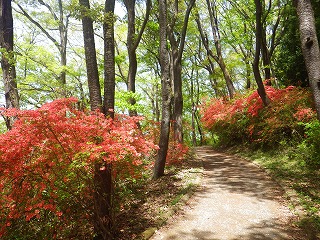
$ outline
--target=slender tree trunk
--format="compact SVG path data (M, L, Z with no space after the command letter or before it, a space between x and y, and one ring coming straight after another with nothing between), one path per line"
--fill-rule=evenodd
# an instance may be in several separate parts
M101 90L99 81L99 77L97 63L95 44L94 36L93 23L92 19L88 16L88 10L90 9L89 0L79 0L80 6L84 8L82 11L82 21L84 41L85 56L86 60L87 78L89 91L90 101L91 110L98 110L102 111L102 103Z
M247 57L246 56L244 60L246 67L246 89L250 89L251 87L251 69L252 69L249 61Z
M192 116L191 122L192 130L192 140L193 146L196 146L197 142L196 141L196 136L195 123L196 105L194 98L194 81L193 70L192 73L190 77L191 84L190 89L191 87L191 94L192 110L191 108L192 114L191 112ZM195 71L197 71L196 76L197 78L198 76L198 70Z
M261 22L262 12L262 8L261 1L259 0L255 0L256 12L256 44L255 55L253 65L253 70L255 79L258 86L258 91L259 95L263 102L265 106L269 105L270 101L270 100L267 95L264 87L260 73L259 65L260 57L261 46L262 32L262 26Z
M316 108L318 118L320 121L320 56L319 43L317 37L315 25L315 21L314 14L310 0L295 0L296 9L299 19L300 38L301 42L302 50L308 74L309 80L310 85L312 90Z
M0 46L5 50L2 53L1 65L3 78L5 97L6 104L5 108L19 108L19 98L16 79L16 75L14 59L13 44L13 20L12 13L11 0L0 0ZM6 125L8 129L11 129L14 122L14 118L5 118Z
M151 0L146 0L146 11L145 18L139 33L136 36L135 12L135 8L136 0L124 0L125 5L127 10L128 20L127 44L129 63L128 77L127 79L128 85L127 87L129 92L135 93L136 89L135 90L136 81L137 65L137 61L136 50L141 40L141 38L149 18L151 6ZM136 116L137 114L136 110L129 109L129 116ZM132 106L136 104L136 100L133 97L128 100Z
M211 26L212 31L215 43L215 47L217 55L214 55L210 48L208 39L202 27L199 14L196 14L196 18L195 19L197 23L198 28L202 42L207 52L208 57L209 57L213 58L215 62L219 65L220 68L223 73L226 84L230 98L233 98L235 93L235 89L230 75L225 63L222 55L222 51L220 42L220 38L216 17L215 18L214 3L212 6L209 0L207 0L207 6L209 11Z
M271 63L270 54L267 46L266 39L266 34L264 29L262 32L262 37L261 42L262 40L262 45L261 50L263 63L265 76L265 79L271 79Z
M124 2L127 10L128 22L127 43L128 54L129 60L129 67L127 80L128 84L127 89L128 87L128 92L136 93L135 92L135 85L137 69L137 61L136 50L134 47L135 37L135 8L136 0L125 0ZM132 116L136 116L137 114L136 110L129 109L129 115ZM130 105L135 105L136 101L134 97L131 97L129 100Z
M221 46L220 35L218 25L217 15L216 10L216 6L214 2L211 3L210 0L206 0L210 18L211 27L214 39L215 47L217 55L218 56L213 56L216 61L221 69L223 73L226 83L230 98L232 99L233 98L235 93L235 89L229 72L226 66L224 59L222 55L222 50Z
M69 21L67 16L66 23L65 25L64 22L64 16L63 9L62 0L60 0L58 1L59 9L59 22L60 42L60 49L61 59L60 63L63 68L60 74L60 76L61 82L63 87L66 88L66 69L63 69L66 67L67 63L67 50L66 52L67 46L67 41L68 27L68 23ZM67 95L66 90L67 89L64 89L65 94L64 92L65 97Z
M190 14L196 0L191 0L188 5L184 18L183 27L179 33L180 39L176 39L175 35L176 33L174 29L176 22L176 18L179 14L178 7L178 0L173 3L175 3L174 10L173 19L170 25L168 35L170 42L172 50L171 49L172 61L172 76L174 88L173 118L174 130L174 140L182 144L183 140L183 121L182 117L183 113L183 106L182 83L182 57L184 49L185 41L187 30L188 23Z
M160 32L159 30L160 38L160 54L161 74L162 96L162 109L160 137L159 144L159 148L154 168L153 177L155 179L159 178L164 175L164 170L165 166L169 140L170 126L171 102L171 81L169 75L169 53L167 47L167 7L166 0L159 0L159 18Z

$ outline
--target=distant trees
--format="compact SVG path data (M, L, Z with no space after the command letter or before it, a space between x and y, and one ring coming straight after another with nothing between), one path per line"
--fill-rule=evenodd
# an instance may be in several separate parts
M59 92L61 96L66 96L66 75L67 55L68 33L70 13L68 13L63 5L63 0L58 0L50 3L41 0L32 3L39 8L44 7L49 13L49 15L46 15L46 21L41 21L41 14L30 14L17 0L15 3L19 9L18 11L24 16L46 36L54 45L58 49L60 56L60 65L61 67L59 77L60 87L63 89ZM57 37L53 32L57 31L58 32Z

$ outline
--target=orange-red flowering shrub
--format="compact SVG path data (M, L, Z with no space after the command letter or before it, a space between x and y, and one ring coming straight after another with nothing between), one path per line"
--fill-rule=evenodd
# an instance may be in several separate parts
M186 158L189 152L189 147L185 144L178 143L178 142L174 140L173 133L173 128L171 128L168 147L166 162L167 165L178 165L182 163ZM144 132L146 132L147 138L155 144L159 143L160 130L161 124L158 122L148 120L144 126Z
M144 158L156 147L151 141L147 141L135 122L139 119L123 116L119 116L114 120L105 117L99 112L87 112L76 110L75 105L78 99L71 98L57 100L47 104L36 110L8 110L2 109L2 114L18 117L12 130L0 135L0 239L79 239L85 237L89 237L93 230L90 222L93 215L93 174L94 164L98 162L112 163L115 177L135 176L138 172L139 167L143 165Z
M247 142L270 146L277 144L283 140L292 138L294 134L303 135L303 127L298 123L302 121L306 122L316 118L316 114L312 107L312 100L311 93L307 90L290 86L284 89L277 89L270 86L265 86L267 94L271 101L271 104L265 108L256 90L246 95L239 96L234 100L229 101L221 99L214 99L202 105L201 112L203 125L219 137L220 143L224 145L228 145L237 144L243 142Z

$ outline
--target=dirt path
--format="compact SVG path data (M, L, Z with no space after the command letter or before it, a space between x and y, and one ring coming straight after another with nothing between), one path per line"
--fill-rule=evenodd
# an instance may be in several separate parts
M254 240L263 240L267 239L274 240L301 239L306 239L299 230L293 227L291 223L295 217L285 205L282 197L283 193L281 189L266 173L253 164L235 157L215 152L209 147L201 147L196 150L199 160L203 160L204 168L204 179L201 187L190 200L187 206L164 227L156 232L151 240L166 239L176 239L187 240L191 239L218 240L237 240L241 239Z

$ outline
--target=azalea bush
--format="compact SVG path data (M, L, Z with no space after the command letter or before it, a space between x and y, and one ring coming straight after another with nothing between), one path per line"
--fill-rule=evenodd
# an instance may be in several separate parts
M304 138L305 128L303 124L312 121L316 119L316 114L313 108L311 93L307 90L290 86L284 89L277 89L270 86L265 86L267 94L271 101L270 105L265 108L257 91L252 91L244 95L238 95L234 100L216 99L212 99L203 104L201 110L202 118L202 122L205 127L219 138L219 144L228 146L243 143L248 143L255 146L272 147L276 146L282 143L296 139L300 141Z
M118 115L115 120L106 117L100 112L79 111L76 107L77 99L73 98L57 100L47 104L36 110L1 110L4 115L17 118L12 130L0 135L0 239L83 239L92 236L93 232L92 222L93 216L93 193L94 185L93 181L94 167L96 163L103 163L112 164L113 176L114 180L138 176L146 163L145 159L153 149L157 149L154 143L146 139L135 123L141 119Z
M166 164L170 166L171 165L178 165L182 164L184 160L189 156L190 150L187 144L181 143L175 141L174 136L173 124L171 122L171 126L169 139L167 156L166 160ZM143 130L146 134L149 140L153 142L155 145L159 143L159 139L160 133L161 123L156 121L146 120L143 125Z

